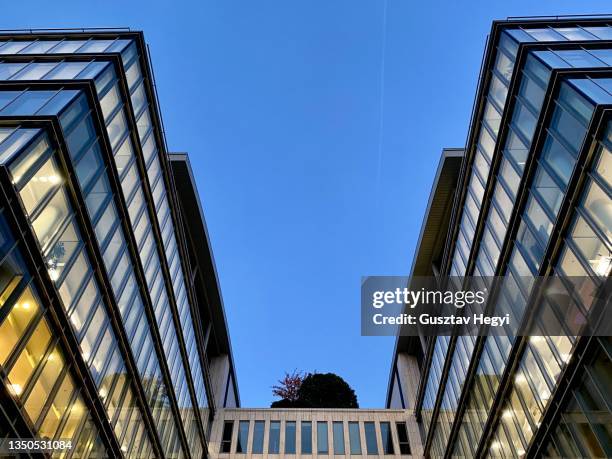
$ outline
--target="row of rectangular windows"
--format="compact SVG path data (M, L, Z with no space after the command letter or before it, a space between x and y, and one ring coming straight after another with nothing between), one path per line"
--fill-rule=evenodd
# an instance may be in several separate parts
M300 454L313 454L313 421L301 421L300 444L297 444L297 421L284 421L284 454L296 454L299 447ZM266 433L266 422L262 420L255 420L253 425L250 454L264 454L264 437ZM345 421L332 421L332 437L333 455L345 455ZM358 421L348 421L348 427L349 451L351 455L362 455L362 437ZM281 447L281 421L269 421L268 426L268 454L279 454ZM363 422L363 429L365 436L365 450L368 455L378 455L378 451L376 422ZM329 454L328 421L316 421L316 454ZM379 427L382 450L384 455L395 455L395 447L390 422L380 422ZM240 454L246 453L248 449L250 421L241 419L238 423L238 430L236 442L233 452ZM407 430L405 422L395 422L399 447L399 452L402 456L411 454ZM220 453L232 453L232 444L234 425L234 421L225 421L223 431L220 448Z

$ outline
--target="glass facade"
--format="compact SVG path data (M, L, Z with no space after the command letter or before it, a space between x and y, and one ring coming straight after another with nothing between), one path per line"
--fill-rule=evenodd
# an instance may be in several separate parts
M591 293L597 286L599 277L609 275L611 268L608 248L612 245L609 237L610 228L605 221L609 222L610 214L606 209L612 197L612 171L601 168L609 159L611 143L607 140L612 136L612 124L597 145L594 165L585 184L583 196L574 213L574 219L554 271L561 276L566 276L568 293L573 290L580 293L574 296L580 308L580 313L586 315L592 307L593 297ZM543 414L552 397L564 367L572 357L575 336L535 336L530 338L521 359L513 380L513 387L498 424L490 448L490 455L497 456L500 450L514 450L517 455L524 454L541 421ZM603 447L602 454L594 454L599 450L592 448L586 456L606 457L612 453L612 437L605 428L600 435ZM612 419L612 412L602 404L600 413L604 416L600 422L604 425ZM578 278L590 278L593 282L584 282L579 286L570 282ZM561 306L553 305L555 309L562 315ZM605 206L593 204L607 202ZM602 358L605 367L604 354Z
M504 275L508 285L496 298L488 299L497 312L511 310L520 315L529 300L530 288L524 281L525 276L539 275L550 262L545 256L551 244L556 244L560 210L574 176L583 173L576 165L583 148L595 104L612 104L611 79L593 75L577 77L575 72L552 86L551 70L608 68L612 62L611 44L601 45L602 40L610 40L611 27L543 27L514 26L510 23L499 26L481 82L487 85L481 97L482 107L473 123L463 204L459 209L449 267L451 277ZM472 457L477 453L483 433L493 436L487 451L491 456L518 457L525 454L563 371L572 357L575 338L569 335L556 337L535 337L528 341L513 379L513 387L496 422L491 410L512 350L518 344L514 336L491 336L484 338L460 336L453 340L444 336L433 338L431 356L418 410L422 420L422 436L429 441L427 453L437 458L449 452L456 457ZM561 256L568 268L555 267L554 272L571 276L607 276L610 271L610 189L604 179L586 183L601 217L587 217L582 203L571 210L577 215L571 229L573 237L566 239ZM539 128L543 130L544 140L538 152L532 145ZM534 162L528 185L523 173L530 162ZM513 220L518 228L516 235L508 234ZM499 259L506 250L510 258L502 264ZM588 291L587 286L567 285L568 292L577 287ZM398 406L398 396L392 391L390 400ZM519 53L519 44L528 43L530 47ZM581 41L575 45L568 43L561 48L555 43ZM483 341L483 350L474 351L479 340ZM515 204L524 205L517 217ZM544 120L542 112L547 103L548 116ZM494 433L487 433L493 418ZM588 303L582 312L586 314L589 309ZM446 365L449 373L442 378ZM591 177L601 177L592 171Z
M100 58L89 62L29 63L18 69L13 63L1 63L0 76L5 75L7 79L71 79L79 80L97 77L96 87L110 142L113 151L118 172L126 174L122 177L122 189L128 206L135 206L129 213L133 231L144 228L147 232L136 240L146 274L146 279L149 290L157 293L155 310L157 321L169 328L166 332L174 336L168 342L175 343L173 348L164 348L168 362L178 366L171 373L177 396L182 406L183 421L186 426L195 425L191 405L199 406L202 411L201 418L205 424L208 419L208 403L205 386L204 372L201 366L191 314L189 299L175 233L175 228L160 156L163 149L159 147L151 115L151 108L146 91L147 81L143 75L136 45L133 40L102 40L92 39L84 42L74 53L102 53L121 52L121 59L129 92L128 97L132 109L128 111L127 101L122 99L114 69ZM160 304L175 303L185 345L189 369L178 357L179 335L174 323L157 310ZM198 454L197 442L202 443L197 427L188 427L189 442L197 449L192 452ZM135 148L129 132L129 116L133 116L139 143ZM72 41L65 41L43 52L50 54L67 52L65 46ZM196 399L195 404L187 396L187 380L192 375ZM142 151L146 173L142 177L135 151ZM151 211L146 205L146 188L150 189L155 211ZM33 111L29 105L18 104L14 111ZM14 46L0 49L0 54L13 54ZM161 243L163 249L161 254L151 248ZM153 222L157 223L159 234L153 230ZM167 265L161 263L164 258Z
M156 106L145 43L139 33L126 33L111 39L94 34L84 40L57 33L57 39L0 39L0 81L28 81L26 89L0 90L0 116L58 116L57 139L37 129L0 127L0 163L7 165L23 211L47 265L45 274L54 284L71 327L79 342L79 351L86 362L122 451L128 456L148 457L156 453L152 441L166 457L203 456L210 414L207 375L201 338L208 324L198 324L198 336L192 313L198 307L186 274L189 267L181 241L180 216ZM93 93L84 85L62 88L61 81L92 82ZM239 404L230 369L232 402L232 406ZM151 420L155 432L148 431Z
M21 243L17 241L6 220L4 209L0 209L0 364L2 382L27 417L31 430L42 437L72 441L78 457L101 457L108 455L90 415L90 410L84 401L71 364L52 324L48 308L40 298L37 287L23 259ZM114 406L112 410L125 420L129 407Z
M610 352L612 343L609 338L595 339L593 348L585 364L583 372L575 388L573 388L564 402L560 421L548 440L545 454L550 457L608 457L612 454L611 443L610 425L612 421L612 407L608 398L612 361Z
M58 155L51 146L47 134L41 133L31 141L31 145L12 157L9 167L13 183L19 195L48 268L49 277L55 284L65 312L80 344L80 351L98 388L99 396L106 406L108 419L114 422L115 432L124 452L147 451L151 454L152 449L140 411L135 402L130 378L125 369L126 365L120 351L115 332L110 324L110 317L91 261L91 257L86 248L65 181L66 173L60 169ZM93 187L85 200L94 207L97 200L97 188ZM10 136L2 143L9 144L14 136Z

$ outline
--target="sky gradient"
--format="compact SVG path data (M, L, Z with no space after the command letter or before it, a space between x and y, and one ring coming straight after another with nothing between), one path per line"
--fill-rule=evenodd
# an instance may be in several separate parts
M5 2L0 17L0 28L121 27L143 30L150 46L169 148L189 153L207 221L228 318L242 407L266 407L273 399L270 387L287 371L337 372L356 390L361 407L383 407L395 339L360 336L359 288L361 275L408 275L421 223L442 148L464 146L484 45L493 19L526 15L606 13L610 10L609 1L419 2L400 0L219 1L169 2L111 1L39 2Z

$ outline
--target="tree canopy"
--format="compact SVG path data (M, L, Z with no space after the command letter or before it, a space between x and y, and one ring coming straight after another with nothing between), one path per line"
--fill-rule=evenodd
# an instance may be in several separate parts
M272 408L359 408L355 392L344 379L333 373L310 373L303 377L295 371L292 375L286 374L285 378L279 381L280 385L272 387L274 395L281 396L281 400L274 401L271 405Z

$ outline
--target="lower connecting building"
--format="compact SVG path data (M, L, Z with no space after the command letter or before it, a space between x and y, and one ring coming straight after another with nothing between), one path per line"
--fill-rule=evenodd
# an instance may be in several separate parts
M397 336L384 409L241 409L223 303L199 197L187 155L167 152L144 35L126 30L13 32L0 37L0 452L27 457L39 453L15 440L50 439L50 456L81 458L322 457L336 456L400 457L612 457L612 341L606 337L575 336L568 331L560 336ZM488 39L466 147L443 150L412 266L412 276L499 276L514 284L513 295L491 295L489 307L523 311L535 299L525 277L558 274L566 279L565 289L587 316L593 304L592 286L608 280L612 264L612 18L566 18L495 21Z

